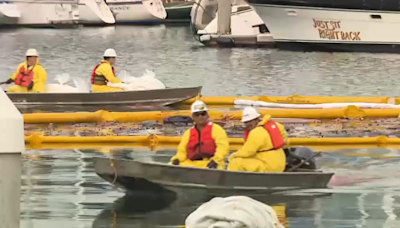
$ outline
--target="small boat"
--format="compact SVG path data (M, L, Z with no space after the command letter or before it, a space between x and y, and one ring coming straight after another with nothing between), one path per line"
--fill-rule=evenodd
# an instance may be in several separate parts
M155 90L137 91L110 92L96 93L7 93L8 97L12 100L15 105L21 105L25 106L38 105L42 106L45 105L124 105L147 104L145 105L156 104L166 106L187 100L195 97L200 94L202 87L194 87L190 88L175 88Z
M307 189L326 188L334 173L325 173L321 171L303 170L299 169L295 172L271 173L240 172L223 170L209 169L205 169L190 167L175 166L163 163L153 162L146 162L130 160L109 158L95 158L94 161L95 170L98 175L107 181L130 192L136 192L161 191L165 190L174 191L178 191L183 188L188 190L195 189L199 189L208 190L214 192L258 192L269 193L294 190Z
M230 20L229 24L230 30L229 32L220 31L220 26L225 24L223 18L220 23L218 16L218 5L216 1L206 0L207 1L196 0L197 4L194 5L192 9L192 15L191 22L194 28L192 30L195 36L198 37L198 41L207 46L236 46L259 45L269 45L273 46L273 38L271 34L268 30L264 22L258 15L246 2L241 0L232 2Z

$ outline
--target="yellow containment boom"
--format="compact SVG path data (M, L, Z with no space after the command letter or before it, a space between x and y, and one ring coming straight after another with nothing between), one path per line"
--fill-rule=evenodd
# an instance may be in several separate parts
M177 145L180 141L182 137L162 136L153 135L145 136L102 136L86 137L50 136L43 136L34 134L25 138L26 143L30 144L31 147L35 148L40 147L42 143L72 143L76 144L83 143L93 143L104 144L106 145L110 143L142 143L146 145L153 146L164 144L173 144ZM357 138L358 137L340 138L290 138L288 142L288 146L309 145L348 145L373 144L377 145L392 144L400 144L400 138L388 138L385 136L378 136L380 137ZM242 145L245 141L241 138L229 138L230 145Z
M400 97L342 97L320 96L307 96L293 95L288 97L282 96L269 96L247 97L201 97L200 100L204 101L208 105L234 105L235 100L249 100L269 102L276 103L301 104L311 104L334 103L354 103L358 102L365 103L389 103L389 101L394 100L393 104L400 104ZM197 98L193 98L184 102L184 103L189 104L193 103Z
M44 123L77 123L100 122L141 122L151 120L155 120L162 121L164 118L176 116L191 116L190 110L178 111L173 111L131 112L112 112L101 110L96 112L66 113L36 113L24 114L24 120L25 124ZM361 109L354 106L349 106L345 108L331 109L260 109L259 113L263 115L271 115L272 118L293 118L316 119L356 118L372 117L381 118L395 118L399 117L400 109ZM217 111L210 111L209 114L213 120L237 120L241 119L242 111L231 111L227 112Z

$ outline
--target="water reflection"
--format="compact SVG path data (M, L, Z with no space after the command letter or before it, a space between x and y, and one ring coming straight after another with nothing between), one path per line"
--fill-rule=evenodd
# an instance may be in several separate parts
M128 159L168 162L171 156L175 153L175 149L163 149L159 151L150 151L146 148L126 148L114 149L105 147L101 149L27 151L24 155L23 167L21 205L21 227L32 228L50 228L55 226L59 228L82 227L143 227L174 226L184 224L185 218L201 204L218 195L211 192L193 191L188 190L154 195L128 195L98 177L94 172L92 158L99 156L112 156ZM342 181L328 189L269 195L250 195L254 198L274 207L286 227L295 228L333 228L340 227L344 228L361 227L365 228L386 227L400 228L398 216L400 216L400 193L398 177L400 170L397 158L389 158L369 157L364 155L372 152L382 155L398 155L400 151L391 149L341 149L334 152L325 153L316 160L323 170L336 172L335 177ZM359 153L361 157L349 156Z
M208 201L215 196L195 193L188 191L191 193L179 192L176 194L152 195L144 196L142 195L128 194L115 201L111 207L104 210L99 214L93 223L93 228L129 227L129 226L138 227L149 227L176 226L184 224L185 218L201 204ZM277 214L281 223L286 227L290 227L290 223L295 223L299 227L315 227L315 212L320 211L318 199L324 197L329 197L329 194L314 196L282 196L276 195L250 196L259 201L267 204L273 207ZM296 218L292 221L287 219L288 217Z

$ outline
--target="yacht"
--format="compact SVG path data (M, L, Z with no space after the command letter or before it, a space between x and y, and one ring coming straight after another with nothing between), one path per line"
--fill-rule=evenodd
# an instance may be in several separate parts
M278 47L305 50L342 51L392 52L400 52L400 18L400 0L353 0L347 1L331 0L249 0L247 1L255 10L265 23L269 31L271 32Z

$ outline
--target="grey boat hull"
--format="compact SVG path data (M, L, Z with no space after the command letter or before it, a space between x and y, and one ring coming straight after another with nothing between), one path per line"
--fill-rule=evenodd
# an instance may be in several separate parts
M333 174L316 171L303 172L265 173L239 172L235 172L224 170L204 169L189 167L174 166L161 163L148 163L130 160L102 158L94 158L95 171L98 175L107 181L114 184L119 187L131 192L167 192L187 189L187 191L196 190L211 192L215 194L239 192L243 193L248 192L254 193L258 192L267 193L304 189L313 189L326 188ZM110 166L114 163L114 169Z
M156 104L164 106L173 104L190 99L200 94L202 87L194 87L190 88L177 88L156 90L138 91L115 92L93 93L7 93L8 97L12 100L14 104L22 106L30 106L35 105L39 106L50 105L121 105Z

